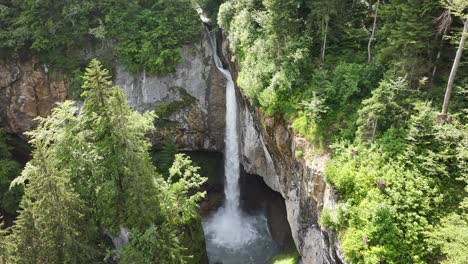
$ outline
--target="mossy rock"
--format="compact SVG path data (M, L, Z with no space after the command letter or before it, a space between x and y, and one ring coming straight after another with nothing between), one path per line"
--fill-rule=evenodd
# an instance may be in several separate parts
M178 91L181 98L181 100L177 100L166 104L161 104L156 106L155 110L155 114L157 115L159 120L166 120L173 114L177 112L182 109L184 109L190 106L195 102L196 102L196 98L189 94L184 88L180 87L175 87Z

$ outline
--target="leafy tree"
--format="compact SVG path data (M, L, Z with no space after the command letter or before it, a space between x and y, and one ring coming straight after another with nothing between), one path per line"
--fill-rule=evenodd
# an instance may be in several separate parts
M463 248L463 244L456 240L449 242L440 232L446 228L461 228L464 222L456 222L464 216L455 214L463 196L459 195L466 184L463 179L467 169L466 142L466 128L457 123L443 126L436 122L436 111L427 104L416 104L414 113L409 119L407 128L389 129L372 144L358 144L338 145L336 155L328 166L326 171L327 179L343 197L341 204L336 210L323 214L321 223L329 228L339 230L343 249L348 260L354 263L377 263L382 261L412 263L424 263L436 257L440 248L444 254L454 257L453 252L447 249L453 241L453 247ZM434 233L432 227L442 224ZM440 237L437 242L432 242L435 237ZM440 220L447 215L446 219Z
M175 65L181 62L181 46L190 43L199 33L200 28L197 15L189 0L159 0L145 7L129 21L124 24L122 30L115 35L119 41L115 49L116 55L126 63L128 69L132 72L145 69L150 73L166 73L175 71Z
M205 193L196 192L206 180L198 174L199 168L192 165L192 161L184 154L176 154L174 163L169 171L169 178L167 182L161 182L162 191L161 189L162 215L165 216L166 222L158 226L151 226L143 232L136 230L132 230L129 245L122 250L121 255L122 263L154 263L154 262L171 264L174 263L190 263L194 255L190 256L191 250L195 250L198 245L190 244L184 244L184 239L193 241L192 229L182 228L186 226L194 225L194 220L200 220L196 210L198 203L205 195ZM190 250L187 246L191 246Z
M457 214L451 214L446 217L442 220L442 224L433 234L433 243L439 246L445 258L441 263L448 264L461 264L465 262L468 257L467 253L468 246L466 242L468 239L467 235L468 233L468 215L465 213L461 215Z
M175 65L181 61L181 47L191 42L196 38L200 31L199 23L194 9L190 0L127 1L103 0L105 1L75 0L67 1L53 0L41 1L28 0L24 1L2 1L0 12L0 48L4 48L10 51L20 51L27 50L55 68L62 69L68 74L77 69L84 67L85 63L81 55L83 43L91 44L92 49L109 63L113 62L113 56L104 55L106 49L117 56L133 72L145 69L152 73L160 72L167 73L175 70ZM109 45L114 40L118 40L115 45Z
M120 254L120 263L136 263L149 264L153 263L170 264L183 264L188 263L189 258L181 253L186 249L181 244L178 234L174 228L167 224L164 224L157 227L153 225L151 226L143 232L136 229L131 230L130 242L128 246L124 247Z

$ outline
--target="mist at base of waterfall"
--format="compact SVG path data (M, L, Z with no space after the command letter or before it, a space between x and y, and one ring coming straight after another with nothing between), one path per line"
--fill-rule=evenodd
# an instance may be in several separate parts
M270 257L280 252L270 234L267 219L263 214L253 215L244 215L240 211L238 215L228 214L224 212L225 208L220 208L213 216L206 219L203 223L205 234L207 251L211 264L219 263L226 264L258 264L269 263Z

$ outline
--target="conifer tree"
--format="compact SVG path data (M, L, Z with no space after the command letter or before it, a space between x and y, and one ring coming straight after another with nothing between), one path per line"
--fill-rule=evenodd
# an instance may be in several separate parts
M436 31L434 28L434 22L440 12L441 7L438 1L430 0L394 0L385 3L381 8L380 16L383 21L383 26L379 35L382 39L381 43L380 58L380 63L389 65L391 74L395 77L408 75L410 86L414 86L421 77L429 75L432 67L430 58L436 47Z
M7 237L8 249L8 263L88 263L95 260L97 255L97 246L93 243L95 232L94 226L89 220L89 211L78 195L72 189L69 183L70 179L69 171L65 168L59 168L56 161L60 159L56 154L53 145L60 140L61 132L67 124L67 120L72 119L75 109L71 107L71 102L66 102L53 112L52 116L46 119L39 119L40 123L36 130L28 133L31 138L31 143L34 148L33 159L29 162L19 178L13 184L29 181L25 186L25 193L21 202L21 209L20 214L12 229L12 234Z
M92 60L84 76L83 92L82 96L85 100L80 118L78 137L82 139L80 144L86 149L78 158L83 160L72 169L78 182L83 170L90 177L88 181L83 183L86 187L83 192L92 192L90 203L95 208L97 222L114 234L122 227L131 227L143 230L158 222L159 214L158 190L155 182L159 176L155 173L155 169L148 154L149 140L145 137L145 133L153 128L153 122L154 115L150 113L142 115L134 111L129 107L124 93L120 88L112 86L108 70L104 69L99 61ZM84 169L81 164L86 164Z

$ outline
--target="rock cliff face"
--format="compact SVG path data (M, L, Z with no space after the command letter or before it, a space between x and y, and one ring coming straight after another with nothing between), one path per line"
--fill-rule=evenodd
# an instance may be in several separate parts
M286 202L287 216L296 246L302 257L303 263L308 264L337 263L344 263L337 238L335 234L321 228L317 222L324 207L332 209L335 202L335 194L331 187L325 183L324 176L325 165L329 158L328 154L315 154L314 147L304 139L294 135L288 123L279 116L267 117L258 108L251 106L246 98L239 93L240 114L239 114L241 145L241 162L245 171L262 177L268 186L282 195ZM239 69L237 63L230 63L230 67L235 78ZM228 45L225 41L223 45L224 54L229 54ZM295 154L302 151L302 155Z
M340 250L334 234L322 229L318 224L318 220L323 208L333 208L335 197L334 192L324 180L324 167L328 158L327 154L315 155L313 148L304 139L294 136L286 122L278 117L266 117L257 109L250 106L245 100L241 100L241 111L240 115L241 131L241 161L244 168L248 173L260 175L268 186L282 195L286 202L287 216L296 246L306 264L342 263ZM304 152L303 156L296 157L296 151Z
M215 67L212 57L212 52L207 34L203 34L199 41L183 48L182 53L183 62L176 67L176 72L165 75L147 76L145 72L135 75L128 74L122 66L117 67L115 77L116 85L123 88L129 100L130 105L138 111L160 109L164 106L167 111L162 111L160 118L162 122L153 138L158 142L169 132L174 135L179 149L186 150L199 150L222 151L224 146L225 110L225 82L224 78Z
M23 61L20 59L9 59L11 60L0 61L0 127L4 127L7 132L22 135L22 133L32 128L34 124L33 120L38 116L44 116L48 115L57 102L61 102L67 97L68 91L66 82L62 80L55 81L48 79L47 67L39 63L34 59L30 59Z
M163 142L163 138L170 133L174 135L178 146L182 150L199 150L222 151L224 147L225 107L225 81L214 65L212 58L212 52L207 35L204 31L197 42L182 48L182 63L177 65L175 73L170 74L149 76L144 72L134 75L127 72L123 65L117 64L114 75L114 83L124 90L132 107L141 112L165 107L169 109L158 121L158 130L152 135L155 142ZM49 78L47 67L33 59L23 61L11 59L7 61L0 61L0 127L5 128L7 132L20 135L34 127L34 118L38 116L46 116L56 104L65 100L68 95L68 84L64 81L54 81Z

